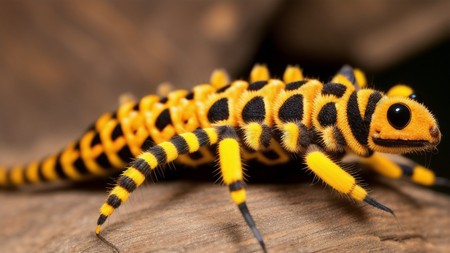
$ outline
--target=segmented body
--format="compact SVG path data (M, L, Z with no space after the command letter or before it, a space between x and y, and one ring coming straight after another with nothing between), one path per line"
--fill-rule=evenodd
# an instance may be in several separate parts
M41 161L33 162L26 166L16 166L3 176L2 184L20 185L26 183L32 183L52 181L59 179L80 180L87 177L107 175L115 169L122 169L134 158L153 145L169 140L175 135L193 131L198 128L206 128L215 125L227 125L239 128L245 127L252 122L262 123L268 128L264 131L274 131L273 138L267 133L259 138L267 138L262 140L264 148L256 151L248 144L243 151L244 160L254 159L266 165L287 163L291 158L289 147L282 147L280 140L284 137L276 133L278 128L289 127L289 123L299 124L301 134L298 141L305 147L312 143L322 144L324 140L330 142L330 135L340 138L337 142L345 142L338 128L326 130L327 138L313 138L319 134L313 128L313 123L322 130L335 122L329 122L338 117L330 102L321 111L317 108L313 116L314 100L318 106L323 101L346 101L351 93L355 91L355 87L347 80L346 85L329 83L324 86L317 80L305 80L301 74L294 77L287 83L277 79L269 79L269 74L255 75L253 82L239 80L226 85L221 79L222 83L197 85L191 92L180 90L171 92L165 97L154 95L145 96L138 102L130 101L122 104L116 112L105 113L74 143L68 146L60 152ZM175 161L192 167L213 162L216 157L215 152L208 148L203 148L197 152L181 156ZM349 127L353 129L358 128L357 122ZM351 77L340 76L340 78L354 78L353 72Z
M298 67L288 67L282 79L272 79L264 66L256 66L253 70L249 81L239 80L229 83L226 73L219 71L213 74L210 83L195 86L192 91L179 90L171 92L165 97L149 95L136 102L132 101L123 103L116 112L104 114L75 142L56 154L25 166L17 166L10 170L0 169L0 186L18 186L23 184L53 181L60 179L79 180L95 176L104 176L130 165L119 178L116 185L101 208L96 231L98 236L102 224L150 174L152 170L169 162L175 162L190 166L212 163L218 159L223 181L229 188L231 197L264 250L265 244L248 211L244 186L241 160L255 160L266 165L282 164L290 161L293 155L300 155L308 168L336 191L391 213L390 209L374 200L335 160L349 154L356 154L362 163L367 163L380 173L391 178L398 178L405 174L410 176L414 182L426 185L439 184L440 180L428 169L409 161L405 163L384 156L378 152L399 153L427 150L435 147L441 138L435 118L424 106L410 98L412 90L397 87L390 90L387 94L367 88L364 75L358 70L345 65L329 83L323 83L318 80L305 78Z

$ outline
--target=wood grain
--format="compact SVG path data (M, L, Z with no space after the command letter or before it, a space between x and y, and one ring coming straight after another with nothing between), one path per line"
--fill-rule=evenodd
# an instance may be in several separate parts
M395 217L364 204L354 203L333 193L319 184L312 185L304 182L285 184L250 184L248 188L248 204L258 227L265 238L269 252L447 252L450 247L450 197L406 182L377 179L372 184L372 196L395 210ZM128 202L117 211L104 226L103 235L124 252L261 252L258 244L245 224L238 210L232 203L225 187L207 182L187 181L170 181L147 185L138 189ZM107 195L102 188L86 190L70 187L66 189L43 190L36 192L24 191L13 193L1 192L2 207L0 211L0 247L0 252L111 252L110 248L101 243L93 233L97 216L97 210Z

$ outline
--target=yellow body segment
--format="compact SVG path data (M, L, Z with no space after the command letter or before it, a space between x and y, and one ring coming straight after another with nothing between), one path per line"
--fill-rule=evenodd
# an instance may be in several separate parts
M307 154L305 158L305 162L312 171L327 184L337 191L344 194L348 194L355 199L361 201L367 196L367 192L362 188L357 185L355 178L341 168L323 153L318 151L314 151Z
M219 156L221 157L220 162L220 166L224 183L228 185L236 181L242 180L243 178L242 166L241 162L240 151L239 143L235 139L229 138L225 138L219 142L218 149Z
M100 209L100 213L106 216L108 216L112 214L114 210L114 207L110 206L109 204L105 203L105 205L104 203Z
M227 85L230 81L230 79L227 72L225 70L221 69L217 69L216 71L215 69L211 75L210 82L213 87L217 89L219 89Z
M294 82L299 81L304 79L303 74L300 68L296 66L288 66L285 71L283 77L283 81L286 83Z
M300 135L299 129L297 125L293 123L288 123L283 125L282 124L282 129L285 134L282 136L283 140L284 148L292 152L296 152L298 149L298 139Z
M22 167L20 166L15 166L17 167L12 168L11 174L11 178L12 182L16 185L20 185L24 184L24 179L22 171Z
M204 128L205 131L209 138L210 142L210 143L214 144L218 142L218 137L219 139L217 132L214 128Z
M102 152L102 148L101 145L95 145L97 146L91 148L90 145L91 142L94 137L95 133L94 131L89 131L81 138L80 143L80 154L88 170L94 175L105 175L106 173L104 169L95 162L95 158Z
M196 151L200 148L198 138L192 133L184 133L186 134L181 134L181 135L185 140L187 143L189 148L189 152L191 153Z
M114 194L115 195L123 202L125 202L128 198L130 194L127 190L120 186L116 186L110 193L110 195Z
M118 150L125 145L125 141L124 137L120 137L116 140L113 142L110 138L110 134L116 126L117 124L118 123L114 120L110 120L105 124L104 129L100 132L100 136L104 147L104 150L107 155L109 160L114 167L123 167L125 163L121 160L117 154Z
M263 128L261 124L255 123L252 123L248 124L244 127L245 139L246 144L251 148L255 150L259 150L260 148L260 138L263 131Z
M104 128L105 124L111 119L111 113L107 112L109 113L105 113L98 118L95 123L95 128L96 130L100 130Z
M335 75L331 82L335 83L339 83L347 86L348 87L354 86L353 85L347 77L341 74L337 74L336 77Z
M400 84L399 84L389 89L388 93L387 91L387 96L392 97L397 96L402 97L406 97L410 96L414 92L412 88L406 85Z
M52 156L44 161L42 167L43 165L43 171L42 169L43 174L47 180L52 181L56 181L58 178L58 176L55 170L56 157Z
M178 156L178 152L176 148L173 143L167 142L165 142L160 144L160 148L161 146L165 152L167 156L167 162L170 162L175 160Z
M234 203L238 205L245 202L246 200L246 193L245 189L242 189L237 191L233 191L229 194L231 194L231 197Z
M145 175L144 175L139 171L136 168L130 167L122 174L130 178L135 182L136 186L140 186L145 180Z
M158 162L156 157L152 154L148 152L144 152L144 153L137 157L146 161L152 169L156 168L158 166Z
M7 185L7 169L3 167L0 166L0 184L3 185Z
M36 183L40 182L38 168L39 170L38 166L39 166L38 162L32 162L28 167L26 171L26 176L28 180L32 183ZM1 184L1 180L0 178L0 182Z
M74 166L74 162L78 157L78 152L73 150L71 146L70 148L66 149L61 156L61 164L63 168L65 174L70 178L75 181L82 179L83 179L83 177L77 170Z
M367 86L367 82L365 74L359 69L354 69L354 73L356 81L358 84L360 88L365 88Z
M430 170L422 166L418 165L417 166L413 168L413 174L411 178L413 182L423 185L427 186L431 186L435 184L436 178L435 174Z
M368 165L374 170L380 174L386 177L390 178L397 179L401 177L403 173L401 168L396 164L386 157L379 154L373 154L372 156L368 158L362 159L362 162L367 164Z
M268 68L264 65L255 65L252 70L250 74L250 82L253 82L267 80L270 78L270 74Z

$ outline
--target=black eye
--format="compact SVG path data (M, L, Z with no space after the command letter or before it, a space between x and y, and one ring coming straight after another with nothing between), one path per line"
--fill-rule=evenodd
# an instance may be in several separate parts
M400 103L396 103L392 105L391 105L387 112L387 117L390 124L395 128L399 130L402 129L407 126L411 118L411 112L409 108L404 104Z

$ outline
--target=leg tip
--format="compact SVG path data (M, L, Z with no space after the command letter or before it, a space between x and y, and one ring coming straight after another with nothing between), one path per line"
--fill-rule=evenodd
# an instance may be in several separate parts
M101 226L102 225L97 225L96 229L95 230L95 234L98 235L100 234Z
M385 206L374 199L367 195L363 200L365 202L381 210L389 213L395 216L395 213L391 209L386 206Z
M450 188L450 180L446 178L440 177L436 177L434 185L437 186L446 187Z
M119 249L112 243L110 242L101 235L99 234L100 232L100 225L98 225L96 230L96 234L97 238L113 250L113 252L120 253Z

